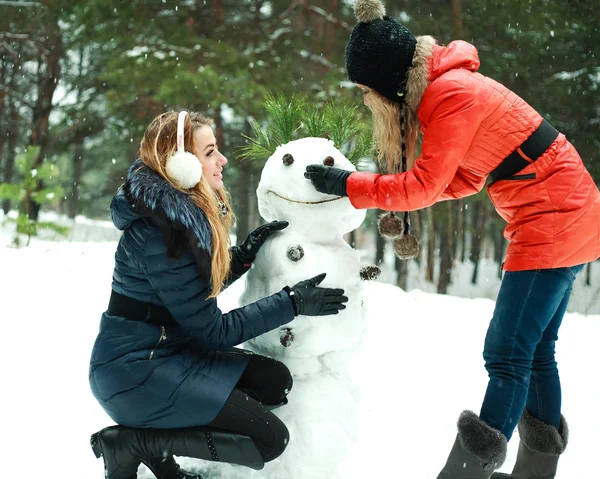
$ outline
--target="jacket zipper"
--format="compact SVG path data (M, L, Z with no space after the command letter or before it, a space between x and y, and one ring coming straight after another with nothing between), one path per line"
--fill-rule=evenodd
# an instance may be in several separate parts
M161 341L166 340L167 336L166 335L166 331L165 327L161 325L161 335L153 350L151 351L149 356L149 360L152 360L153 356Z

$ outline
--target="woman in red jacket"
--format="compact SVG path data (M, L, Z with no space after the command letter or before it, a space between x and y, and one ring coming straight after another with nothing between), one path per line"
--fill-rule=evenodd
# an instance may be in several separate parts
M567 445L568 427L561 413L561 387L555 359L555 343L575 277L585 264L600 257L600 192L571 143L522 99L502 85L476 72L480 64L476 49L464 41L455 41L442 48L430 36L415 37L403 26L387 16L379 0L358 0L354 6L359 22L354 28L345 52L348 77L364 91L364 103L372 110L374 138L379 150L379 160L386 159L389 172L404 172L385 175L345 171L321 165L310 165L305 175L320 192L348 196L355 208L375 208L405 212L425 208L439 201L464 197L480 192L489 176L488 193L498 213L508 222L504 235L510 242L503 267L505 272L484 346L484 358L490 380L479 416L467 410L460 415L456 442L438 479L506 478L555 477L558 458ZM521 441L516 465L511 476L495 473L505 460L507 443L518 423ZM396 252L409 258L418 246L407 233L396 242ZM422 154L413 162L418 133L423 133ZM400 229L408 233L408 222L404 221Z

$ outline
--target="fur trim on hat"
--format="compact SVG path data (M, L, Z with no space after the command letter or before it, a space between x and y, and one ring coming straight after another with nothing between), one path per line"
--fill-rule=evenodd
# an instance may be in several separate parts
M359 22L364 23L370 22L377 19L383 19L386 13L384 5L378 0L357 0L354 5L354 12L356 17Z
M425 91L429 84L429 62L432 55L434 46L438 42L431 36L418 36L415 52L412 61L412 67L408 70L406 87L407 93L406 100L406 104L411 114L416 117L419 105Z
M158 225L166 241L169 257L178 258L188 247L194 257L201 273L206 274L210 278L210 259L212 240L212 229L204 211L195 204L189 195L176 189L145 164L139 158L129 169L123 189L135 212L141 215L149 217Z
M489 426L478 418L477 414L467 410L462 412L459 418L457 426L460 443L464 450L482 462L496 464L496 469L500 467L504 462L506 458L507 448L507 441L505 436L499 431Z
M564 417L562 416L559 430L552 426L541 421L530 414L528 410L525 410L518 425L520 439L529 449L543 454L554 455L561 455L567 447L569 434L568 425Z

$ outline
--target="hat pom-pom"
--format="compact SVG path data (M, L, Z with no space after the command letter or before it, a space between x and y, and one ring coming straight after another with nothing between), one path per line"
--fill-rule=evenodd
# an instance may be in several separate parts
M411 259L417 257L419 253L420 249L419 243L413 235L408 233L399 238L394 241L394 252L397 257L403 260Z
M380 0L357 0L354 5L354 12L356 17L359 22L364 23L370 22L377 19L383 19L386 13L384 5L382 4Z
M202 175L202 165L199 159L191 153L187 152L178 151L170 157L166 164L166 172L169 178L179 187L183 189L189 189L194 187L200 182Z
M384 237L388 239L394 239L402 237L404 231L403 227L403 223L401 219L393 213L388 212L380 216L378 220L378 227L380 234Z

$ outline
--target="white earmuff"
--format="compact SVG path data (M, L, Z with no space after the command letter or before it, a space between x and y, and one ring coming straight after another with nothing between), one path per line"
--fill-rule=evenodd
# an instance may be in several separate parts
M177 133L177 151L167 160L166 167L166 172L170 179L183 189L189 189L194 187L200 182L202 175L202 165L199 159L193 154L185 151L184 146L184 129L185 119L187 115L187 111L181 111L178 116Z

